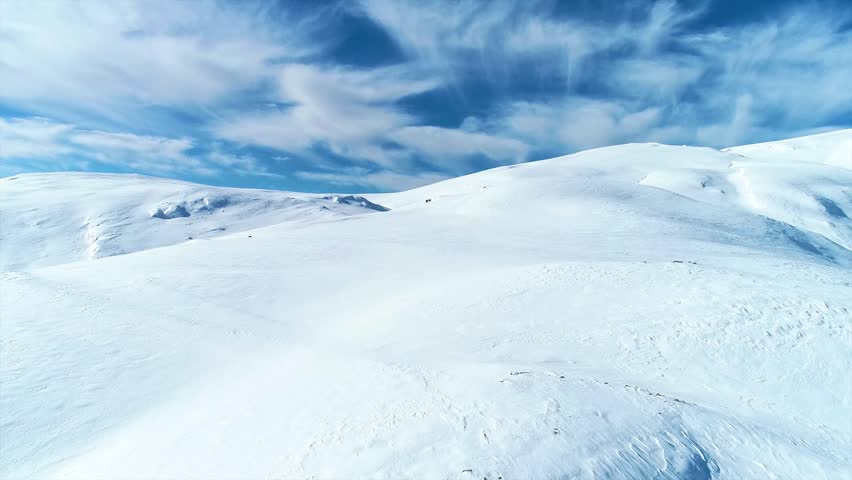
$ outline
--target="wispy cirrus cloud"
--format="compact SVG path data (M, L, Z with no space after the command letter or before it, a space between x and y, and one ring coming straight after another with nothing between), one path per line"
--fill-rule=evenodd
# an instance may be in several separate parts
M449 175L432 172L422 172L414 174L402 174L389 171L375 171L362 167L351 167L332 171L301 171L295 172L296 176L307 180L323 182L333 186L365 189L376 189L388 191L401 191L422 186L451 178Z
M417 116L410 113L398 103L402 99L434 90L443 85L428 71L405 65L365 70L325 69L299 64L282 67L278 78L277 103L261 112L239 113L222 121L215 129L217 136L236 142L259 145L295 152L320 146L335 154L365 164L379 166L397 174L416 160L446 172L469 172L468 159L480 157L498 164L525 161L530 148L520 140L460 129L421 125ZM332 178L327 175L316 178Z
M96 165L116 167L119 171L140 171L157 175L171 175L214 176L227 172L238 175L277 176L253 155L224 152L216 145L198 152L195 140L187 137L175 138L81 129L69 124L55 122L44 118L22 118L0 119L0 157L6 170L12 164L23 161L30 169L51 170L43 166L54 164L62 165L66 169L84 169Z
M302 64L293 64L282 67L278 75L274 99L277 103L264 111L239 113L227 118L215 127L215 133L222 138L238 142L255 144L291 151L310 148L320 143L341 154L347 154L356 159L368 159L381 164L386 160L375 149L375 145L386 132L416 122L416 118L396 105L395 101L436 88L437 84L434 80L420 78L411 71L397 67L368 70L357 70L341 68L326 69Z
M767 140L822 128L852 126L852 49L852 9L835 0L755 6L731 12L729 3L718 0L627 2L616 8L595 2L489 2L482 0L372 0L324 5L257 0L246 2L30 2L11 0L0 3L0 141L6 171L18 164L30 169L99 168L240 183L293 188L399 188L480 169L617 143L645 141L721 146Z
M546 101L533 100L537 86L495 96L485 120L503 136L525 140L554 153L624 141L661 140L717 146L780 135L814 125L835 122L835 116L852 112L852 90L841 86L852 74L852 29L848 28L852 10L829 6L806 5L777 8L775 16L744 24L703 26L700 21L714 3L710 0L691 7L671 1L625 4L620 13L590 18L555 14L552 2L490 5L485 2L393 2L385 0L363 0L363 11L387 29L412 57L410 61L427 64L463 90L472 75L488 81L497 90L518 78L543 85Z
M631 109L618 102L601 100L592 100L581 97L569 97L559 102L544 104L546 103L517 102L506 105L504 110L494 119L494 129L512 137L525 139L530 145L556 145L555 149L568 152L631 141L651 141L662 133L654 130L660 123L662 113L660 109L652 107L643 108L638 105Z
M252 176L278 178L287 178L284 174L269 171L266 164L253 155L247 154L237 154L231 153L216 148L205 155L204 159L210 163L214 169L224 170L240 176Z
M216 136L235 142L269 147L297 154L320 149L358 164L370 164L394 171L404 169L411 159L410 153L396 146L388 146L389 133L418 122L417 117L403 109L397 102L402 99L429 91L440 85L429 75L404 65L372 69L324 68L301 64L292 64L281 67L278 75L274 99L276 103L258 112L239 112L222 120L214 129Z
M146 110L154 105L187 110L208 107L239 91L256 87L270 74L268 62L302 57L319 48L321 40L306 41L310 21L289 22L286 29L275 27L276 20L287 21L283 14L275 14L264 3L244 3L239 6L222 2L173 2L162 0L139 2L31 2L11 0L0 4L0 48L4 52L0 72L0 101L46 115L64 113L82 118L93 114L120 125L131 125L146 118Z
M31 118L0 118L0 159L21 158L44 158L49 159L70 152L70 148L62 144L59 140L74 127L73 126L60 123L56 123L44 118L35 117Z
M157 156L171 160L182 161L186 160L186 151L194 147L192 141L186 137L177 139L125 133L117 133L97 131L83 131L74 133L67 138L69 142L78 145L84 146L96 151L105 150Z
M80 129L70 124L55 122L44 117L0 119L0 156L7 164L19 161L25 161L32 165L49 164L56 160L64 160L64 165L88 165L92 162L132 169L138 169L157 174L166 174L192 171L199 174L210 173L201 160L187 153L193 148L193 140L186 138L172 138L124 133L115 133Z
M77 154L94 159L104 164L113 164L136 170L144 170L159 174L166 174L184 171L193 171L199 174L209 175L214 173L204 163L201 158L189 155L189 151L195 146L190 138L169 138L156 136L96 131L75 131L67 137L67 144L77 148Z
M498 163L518 163L527 159L530 147L522 141L512 138L508 138L462 129L455 129L430 126L408 126L389 132L388 138L402 146L417 152L428 158L441 159L432 163L442 166L449 171L465 167L463 160L472 156L480 156Z
M514 75L546 74L542 81L560 79L564 82L571 82L583 76L580 70L593 56L615 50L633 50L635 55L651 55L671 36L678 33L684 23L700 14L703 8L681 9L672 1L663 1L650 4L625 4L606 18L589 19L557 14L553 2L534 0L527 2L488 2L480 0L461 1L439 0L418 2L386 0L363 0L360 4L363 12L388 30L399 44L414 58L445 74L448 81L463 84L465 75L484 75L490 82L498 84L509 82Z

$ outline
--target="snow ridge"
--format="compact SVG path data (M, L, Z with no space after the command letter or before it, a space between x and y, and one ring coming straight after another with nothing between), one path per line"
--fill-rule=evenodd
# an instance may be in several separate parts
M384 210L381 206L355 196L336 197L285 192L211 187L143 176L69 173L65 174L25 174L0 180L0 197L3 213L0 223L0 234L5 247L0 258L0 270L19 270L123 254L180 243L194 239L207 239L280 223L303 223Z
M624 480L813 479L852 478L852 391L847 377L852 358L852 191L852 172L827 155L848 139L849 131L727 150L650 144L619 145L538 162L493 169L404 192L376 195L320 195L218 188L136 176L77 174L24 175L0 180L0 242L4 270L0 281L0 440L0 478L401 478L470 479L555 478Z

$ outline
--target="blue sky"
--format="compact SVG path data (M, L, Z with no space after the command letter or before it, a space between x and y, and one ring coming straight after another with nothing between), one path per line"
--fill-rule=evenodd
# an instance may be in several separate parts
M133 172L222 185L313 191L390 191L404 189L487 168L565 154L584 149L627 142L654 142L721 147L788 137L852 126L852 5L842 1L737 2L730 0L677 2L525 1L431 1L371 0L344 2L236 2L156 0L93 2L5 0L0 5L0 177L30 171L86 171Z

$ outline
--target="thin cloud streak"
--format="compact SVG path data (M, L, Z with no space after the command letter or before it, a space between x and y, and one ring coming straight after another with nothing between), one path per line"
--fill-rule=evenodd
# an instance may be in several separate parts
M58 168L69 165L185 177L207 176L222 184L233 178L275 179L284 187L297 188L299 184L389 189L501 165L623 142L651 141L720 147L773 139L829 126L852 126L852 49L852 10L833 4L806 4L770 9L760 18L734 23L704 22L713 0L690 4L670 1L625 3L617 12L565 11L555 2L413 1L364 0L356 4L300 7L261 0L248 3L192 2L41 3L12 0L0 3L0 49L4 50L0 74L0 154L6 171ZM398 51L400 55L361 64L337 57L338 47L357 48L365 59L374 52ZM365 37L357 37L359 27L376 30ZM287 156L286 165L274 159Z

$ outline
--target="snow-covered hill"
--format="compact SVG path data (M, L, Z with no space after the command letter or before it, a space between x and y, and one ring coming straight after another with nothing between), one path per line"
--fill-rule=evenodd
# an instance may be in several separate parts
M852 249L852 169L843 167L852 164L852 130L841 131L778 142L739 147L719 151L707 148L669 146L656 144L634 144L602 148L549 160L499 168L400 193L370 197L392 208L415 205L436 210L449 209L455 213L491 215L496 211L510 208L559 210L588 208L590 212L616 204L635 210L632 215L622 215L618 223L643 222L656 217L717 215L723 223L746 216L749 222L762 222L804 247L819 236L848 249ZM763 234L737 226L728 231L748 242L761 241ZM697 227L717 229L722 225L705 218L696 220ZM639 186L654 187L686 198L659 195ZM435 201L424 206L424 197Z
M383 207L354 196L315 195L286 192L212 187L171 180L133 175L65 173L19 175L0 180L0 240L4 247L0 256L0 270L13 270L33 268L127 253L184 242L188 240L213 238L267 225L288 222L309 222L368 212L383 211Z
M819 163L830 165L852 170L852 130L846 129L820 134L779 141L755 144L729 148L724 150L750 158L775 162L796 162Z
M56 215L89 215L96 184L125 178L45 176L10 208L2 203L5 264L26 266L2 275L0 335L0 473L6 478L408 478L802 479L852 478L852 382L852 235L852 172L832 161L771 155L778 143L719 151L703 148L637 144L604 148L550 160L494 169L401 193L366 196L391 210L380 214L309 216L323 221L275 223L288 216L257 220L264 227L210 241L182 241L199 230L182 230L157 250L136 235L152 224L213 217L191 200L215 197L188 184L97 203L97 212L113 212L112 202L136 203L141 226L121 230L135 253L42 267L11 250L5 225L17 225L33 243L42 241L27 212L50 201ZM347 214L370 209L297 194L238 191L253 199L291 197ZM852 130L781 143L815 145L825 152L848 140ZM190 217L150 218L164 202L183 205ZM68 230L47 211L43 233ZM261 218L267 210L259 208L216 223ZM149 181L134 177L125 180L143 190Z

